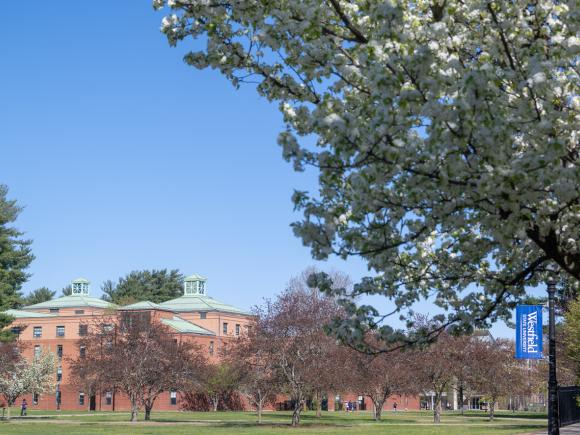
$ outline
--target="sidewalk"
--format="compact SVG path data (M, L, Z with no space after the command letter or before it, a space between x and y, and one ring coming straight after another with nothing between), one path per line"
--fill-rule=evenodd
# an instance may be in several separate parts
M577 424L570 425L563 427L560 428L560 435L580 435L580 423L575 423ZM547 430L540 432L536 432L532 435L542 435L547 433Z
M560 428L560 434L563 435L573 435L580 434L580 423L579 423L571 425Z

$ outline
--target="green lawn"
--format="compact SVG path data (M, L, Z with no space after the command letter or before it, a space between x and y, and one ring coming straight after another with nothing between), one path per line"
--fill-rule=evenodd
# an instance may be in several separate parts
M470 412L464 416L454 413L444 413L441 425L433 425L431 412L385 412L382 422L374 422L369 413L346 413L342 412L326 413L319 419L311 412L304 413L301 427L297 429L289 427L290 412L271 412L265 413L262 425L256 425L256 414L247 412L161 412L153 413L151 422L141 422L134 424L128 422L129 414L121 412L94 413L63 411L31 411L27 418L15 418L9 422L0 422L0 434L7 434L155 434L200 434L209 433L218 435L235 434L313 434L317 433L330 434L355 434L359 435L384 433L409 435L421 434L461 435L465 433L476 434L518 434L538 432L546 427L545 415L534 413L517 413L499 412L496 421L490 423L483 413ZM13 415L18 415L18 410L14 409Z

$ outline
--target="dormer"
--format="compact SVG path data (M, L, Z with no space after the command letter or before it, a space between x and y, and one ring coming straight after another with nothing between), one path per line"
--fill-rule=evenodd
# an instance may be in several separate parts
M184 296L192 296L205 295L206 285L207 278L194 274L184 278Z
M79 278L75 280L74 280L71 285L71 296L88 296L89 294L89 290L90 282L87 280L83 278Z

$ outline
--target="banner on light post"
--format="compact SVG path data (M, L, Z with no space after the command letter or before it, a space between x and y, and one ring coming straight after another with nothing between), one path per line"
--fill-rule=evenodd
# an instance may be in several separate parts
M516 352L515 357L518 359L539 359L543 358L542 351L542 310L543 306L539 305L520 305L516 307Z

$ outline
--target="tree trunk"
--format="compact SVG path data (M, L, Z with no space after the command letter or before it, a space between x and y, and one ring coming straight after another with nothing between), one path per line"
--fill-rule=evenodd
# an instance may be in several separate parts
M321 418L322 414L321 415L322 410L321 399L322 395L321 394L317 394L317 399L316 416L317 418Z
M295 404L292 416L292 426L294 427L299 425L300 421L300 416L302 405L301 401L299 399Z
M135 401L131 405L131 422L137 422L138 414L138 407Z
M144 420L149 421L151 413L152 405L146 405L145 408L145 413Z
M459 404L462 416L464 415L463 396L463 382L460 383L459 392Z
M11 418L11 406L12 406L11 404L7 404L7 409L6 420L10 420Z
M494 416L496 400L493 397L489 404L489 420L492 421L494 420Z
M373 417L375 421L379 421L381 420L382 412L384 404L384 401L377 401L373 400Z
M262 422L262 417L263 405L261 401L259 401L257 405L257 412L258 420L258 424L261 424Z
M214 396L213 398L212 396L213 411L216 412L217 412L219 403L219 396Z
M436 394L435 396L434 411L434 423L439 424L441 421L441 399L440 395Z

